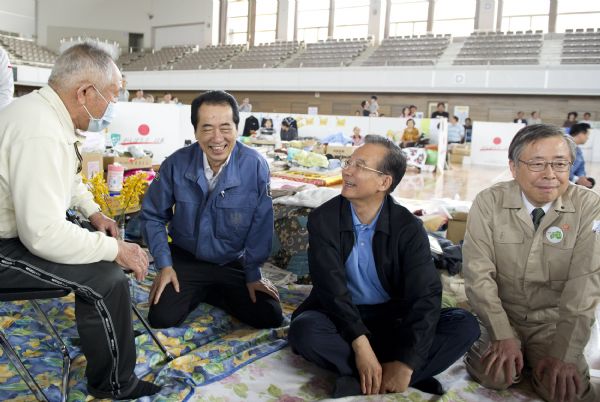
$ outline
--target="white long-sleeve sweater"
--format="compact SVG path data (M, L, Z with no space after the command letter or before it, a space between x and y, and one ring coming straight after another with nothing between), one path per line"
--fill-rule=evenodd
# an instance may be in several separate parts
M0 240L18 237L31 253L52 262L67 264L82 264L115 260L118 252L118 245L116 240L99 232L90 232L65 220L65 211L69 208L75 208L86 217L100 210L92 195L81 181L81 176L76 173L79 162L73 145L82 139L76 134L74 125L65 106L55 91L48 86L17 99L0 112Z

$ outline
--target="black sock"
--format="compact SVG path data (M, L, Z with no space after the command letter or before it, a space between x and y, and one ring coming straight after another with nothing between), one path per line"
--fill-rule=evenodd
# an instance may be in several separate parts
M351 396L361 395L361 390L359 380L352 376L339 376L336 381L336 382L333 394L333 398L340 398L344 397Z
M135 388L131 392L126 395L117 398L117 400L135 399L140 398L144 396L148 396L153 395L160 391L161 387L154 384L150 382L139 380L139 381Z
M422 380L411 385L414 388L426 393L437 395L444 395L445 391L443 387L439 381L433 377L429 377Z

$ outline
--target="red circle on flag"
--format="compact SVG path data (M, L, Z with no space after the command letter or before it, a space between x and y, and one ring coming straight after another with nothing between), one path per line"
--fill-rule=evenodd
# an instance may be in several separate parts
M141 124L138 128L138 133L143 136L144 136L149 134L150 130L149 126L146 124Z
M500 137L496 137L493 139L493 143L496 145L499 145L502 141Z

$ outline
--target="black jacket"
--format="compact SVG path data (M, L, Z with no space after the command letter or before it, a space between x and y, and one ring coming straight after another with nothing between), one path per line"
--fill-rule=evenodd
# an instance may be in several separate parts
M433 340L441 308L441 283L431 256L428 238L420 220L403 207L396 203L391 196L386 196L377 222L373 239L373 253L378 275L382 285L391 298L386 307L392 306L396 317L390 317L390 330L395 331L399 346L393 359L405 363L415 371L426 362L430 346ZM369 335L369 331L363 322L357 306L353 304L347 285L345 263L355 242L352 218L349 201L341 196L337 196L313 211L308 217L309 244L308 255L310 272L314 286L309 296L294 313L293 318L305 310L318 310L324 312L335 324L343 338L350 343L361 335Z

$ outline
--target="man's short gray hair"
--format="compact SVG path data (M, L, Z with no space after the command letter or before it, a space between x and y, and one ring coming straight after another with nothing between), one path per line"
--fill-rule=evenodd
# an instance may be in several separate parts
M388 194L392 193L400 182L406 172L407 164L406 158L400 147L387 138L379 135L371 135L366 135L364 142L366 144L373 144L382 146L388 150L387 154L378 165L377 170L379 170L385 174L392 176L392 182L390 187L388 190Z
M95 85L101 87L105 87L111 83L113 79L114 69L114 63L110 55L96 44L89 42L85 42L71 47L62 53L56 60L48 81L49 85L54 88L74 88L84 82L91 82Z
M561 137L567 143L570 152L571 162L575 161L576 151L576 145L572 139L564 133L562 129L554 125L542 124L536 124L532 125L526 126L517 132L510 144L509 149L509 160L516 164L517 164L524 149L527 145L542 139L554 137Z

